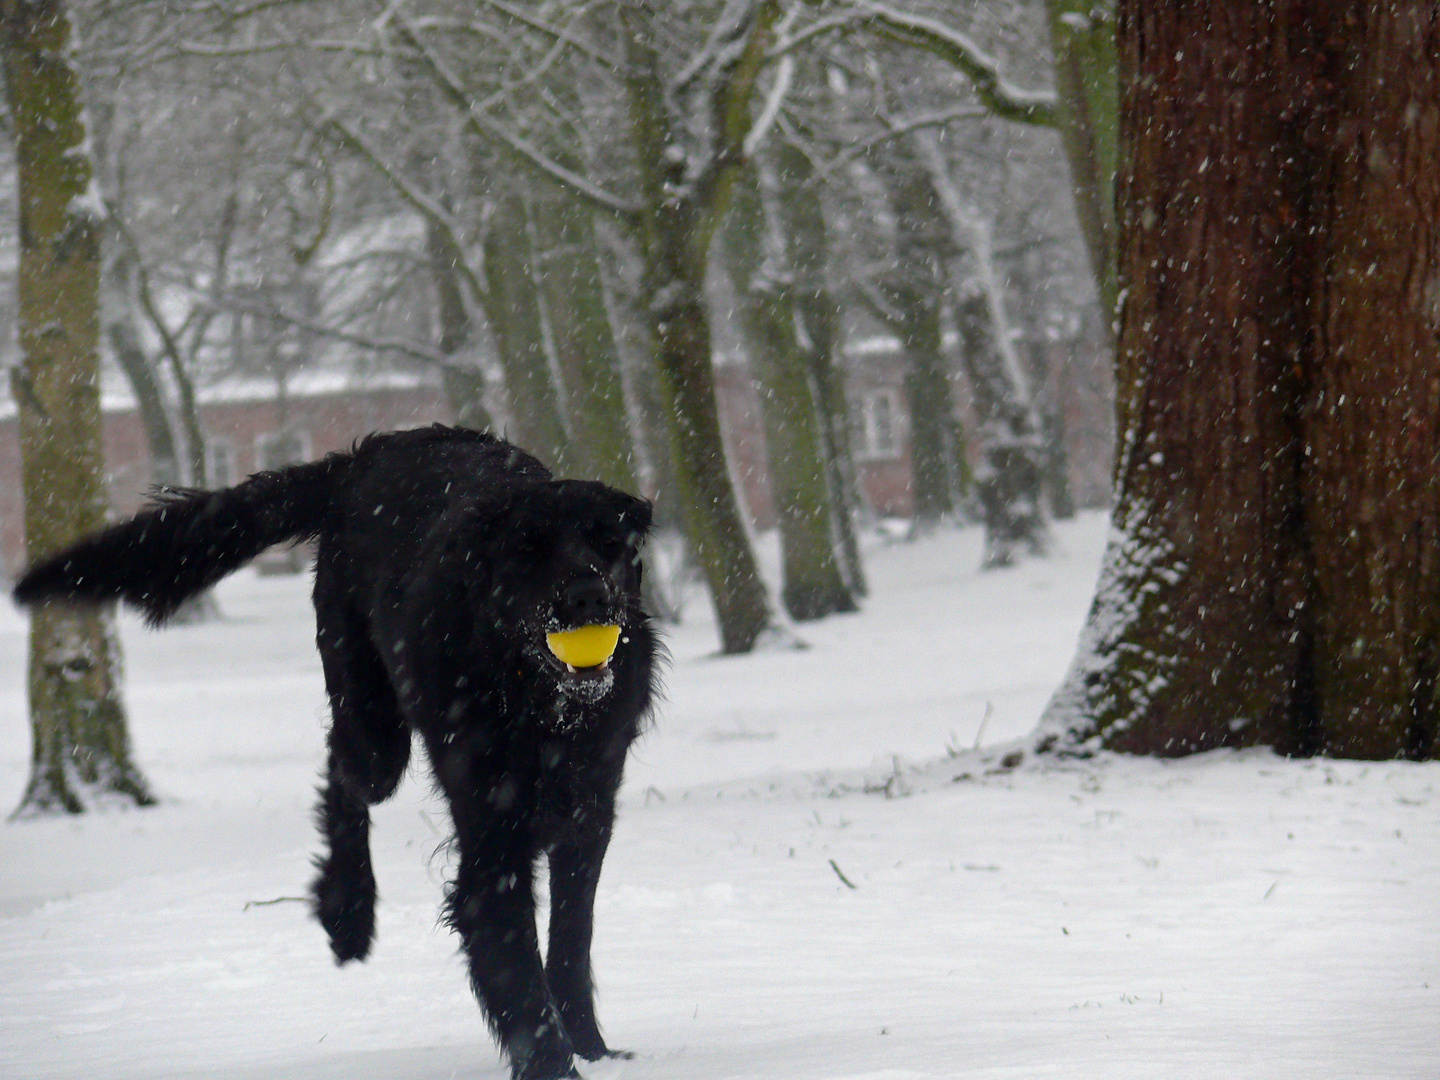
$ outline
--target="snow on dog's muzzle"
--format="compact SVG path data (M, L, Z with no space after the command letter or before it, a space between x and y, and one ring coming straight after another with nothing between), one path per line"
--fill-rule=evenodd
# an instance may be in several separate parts
M618 625L595 624L564 631L546 633L546 643L553 655L573 671L584 669L604 669L618 644L621 630Z

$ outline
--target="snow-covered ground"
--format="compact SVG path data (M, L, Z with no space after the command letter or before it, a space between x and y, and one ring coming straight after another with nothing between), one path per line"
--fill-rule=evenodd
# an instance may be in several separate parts
M1060 529L1061 555L1011 570L979 575L979 533L966 529L870 552L873 593L863 613L802 628L809 650L717 659L705 604L695 599L672 642L668 700L634 759L599 901L596 964L607 1036L639 1056L582 1069L605 1080L920 1080L924 1078L1437 1078L1440 1067L1440 765L1282 760L1266 753L1219 753L1176 762L1111 758L1001 770L959 751L1024 735L1069 661L1104 541L1104 519L1091 515ZM166 801L161 808L0 826L0 1077L438 1080L508 1076L482 1026L451 936L436 920L446 866L444 810L418 777L375 814L380 933L370 963L337 969L299 897L310 879L310 802L321 759L324 700L304 581L243 572L220 587L226 622L151 634L127 620L128 701L137 757ZM17 803L28 765L23 617L0 604L0 810Z

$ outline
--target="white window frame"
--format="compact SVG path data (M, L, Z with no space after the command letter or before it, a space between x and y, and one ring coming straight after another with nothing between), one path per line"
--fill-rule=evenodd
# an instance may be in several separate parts
M894 459L902 456L904 416L898 390L893 388L879 388L865 392L860 402L860 457L870 460ZM882 413L886 419L882 421Z
M204 444L204 484L212 490L234 485L238 481L235 448L232 440L225 438L207 438ZM217 468L217 463L223 461L224 470Z

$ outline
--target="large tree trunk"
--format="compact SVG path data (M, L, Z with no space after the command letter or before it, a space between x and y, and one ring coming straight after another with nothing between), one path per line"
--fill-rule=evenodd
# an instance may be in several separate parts
M1226 6L1152 5L1122 0L1119 13L1123 173L1119 195L1121 285L1125 293L1117 371L1119 449L1114 531L1078 657L1042 726L1068 739L1132 751L1177 754L1226 745L1269 744L1288 752L1376 758L1437 756L1436 643L1440 627L1440 287L1440 15L1431 4L1352 5L1312 0Z
M465 296L463 277L464 254L458 249L451 233L432 220L426 219L426 253L435 294L438 349L449 361L441 371L443 391L459 426L487 431L493 424L485 402L485 377L479 367L467 362L474 347L475 328Z
M105 500L99 401L98 343L101 218L93 190L76 74L71 63L69 18L60 0L3 0L0 4L0 36L7 99L15 131L20 215L19 330L22 365L12 371L12 388L19 410L27 553L34 561L104 524ZM118 797L141 806L153 802L144 779L130 761L126 723L119 691L119 651L110 613L51 602L35 607L31 620L29 687L33 742L31 776L16 815L85 810L87 802Z
M486 295L479 298L493 336L505 381L511 420L505 435L561 473L569 466L569 440L561 415L560 404L545 348L539 299L533 267L533 251L527 224L527 211L522 197L512 193L500 194L485 242L484 267Z
M948 359L943 348L942 303L945 286L943 255L949 246L935 206L935 192L924 171L917 168L899 180L894 200L898 229L896 244L899 269L888 288L895 310L890 326L899 336L904 362L904 387L908 405L913 526L923 533L954 510L954 497L958 487L957 468L960 462L959 425L955 417Z
M687 139L663 82L652 7L636 1L619 9L629 71L626 79L631 128L641 179L638 229L645 266L642 288L666 410L683 521L690 549L706 578L720 631L723 653L748 653L775 622L727 467L711 368L711 330L704 289L711 240L726 207L740 157L730 148L731 133L722 131L728 146L711 150L712 158L692 162L685 158ZM737 90L730 124L749 114L749 95ZM744 51L757 52L758 37ZM735 83L731 72L722 82Z
M723 244L726 265L733 282L752 371L758 385L767 452L767 468L780 531L782 570L781 602L796 621L816 620L832 613L856 611L857 605L842 576L838 559L816 397L798 339L792 280L775 214L773 191L767 190L767 179L750 169L737 193Z
M572 450L571 475L600 480L625 491L638 492L634 443L621 380L619 354L606 304L590 210L573 198L562 196L537 204L535 222L540 242L541 290L549 317L556 360L563 386Z
M1314 104L1330 112L1332 134L1311 222L1324 248L1324 262L1310 264L1307 335L1315 352L1302 417L1307 423L1304 486L1315 601L1314 658L1317 739L1327 752L1356 757L1438 757L1437 708L1440 620L1440 10L1432 3L1399 0L1360 7L1332 1L1311 14L1315 42L1344 42L1343 54L1324 57L1335 97Z
M1054 67L1059 133L1069 166L1075 209L1102 308L1107 342L1112 338L1118 296L1114 204L1118 117L1115 28L1103 5L1089 0L1047 0Z
M1021 552L1039 556L1049 549L1049 531L1042 509L1044 448L1037 415L1013 354L1007 355L992 300L976 287L954 305L963 364L971 386L978 423L982 460L973 477L986 527L982 569L1012 565Z
M843 373L838 360L842 336L841 315L828 279L829 241L823 201L815 185L816 173L808 155L788 142L774 152L778 186L776 201L781 230L788 241L793 278L793 304L800 335L798 343L804 356L815 401L820 442L842 576L852 597L864 596L868 589L860 553L855 521L860 501L852 450L852 431Z

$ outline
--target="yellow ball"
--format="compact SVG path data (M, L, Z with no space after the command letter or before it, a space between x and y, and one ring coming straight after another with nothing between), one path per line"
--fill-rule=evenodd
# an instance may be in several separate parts
M595 667L608 660L616 648L620 634L619 625L590 625L571 630L546 634L547 644L554 655L563 662L577 668Z

